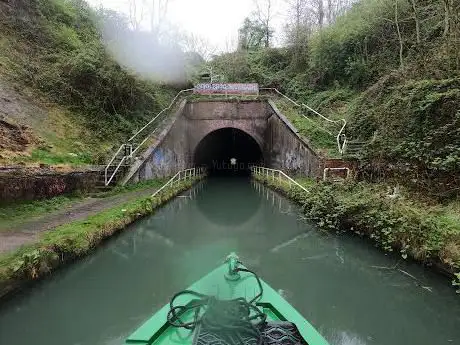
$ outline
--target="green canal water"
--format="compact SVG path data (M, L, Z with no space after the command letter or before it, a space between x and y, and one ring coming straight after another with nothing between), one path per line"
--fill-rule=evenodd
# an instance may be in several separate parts
M184 288L221 263L225 256L232 251L237 252L245 263L257 272L303 314L333 345L361 345L365 344L396 345L425 345L460 344L460 299L450 287L447 280L418 266L387 256L364 241L352 236L327 234L320 232L302 218L299 208L284 198L256 183L243 179L220 178L204 182L168 204L153 215L132 225L89 257L64 269L0 306L0 345L89 345L118 344L147 318L168 301L172 294Z

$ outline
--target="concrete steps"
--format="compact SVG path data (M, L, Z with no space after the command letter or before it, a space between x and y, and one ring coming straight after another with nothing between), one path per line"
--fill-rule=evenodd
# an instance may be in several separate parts
M115 175L114 174L117 168L122 161L124 157L124 152L122 152L116 156L111 165L107 167L107 180L111 179L110 184L106 187L106 180L105 169L101 170L99 174L98 182L96 188L100 191L110 189L117 184L117 182L121 180L128 169L130 165L126 162L122 163Z

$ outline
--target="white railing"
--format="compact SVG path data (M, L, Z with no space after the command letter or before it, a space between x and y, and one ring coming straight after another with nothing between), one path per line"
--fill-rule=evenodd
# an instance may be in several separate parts
M258 175L264 177L267 181L271 181L281 183L285 183L290 189L293 185L308 193L310 192L304 187L296 181L280 170L267 168L265 167L254 166L250 168L253 175Z
M123 164L125 163L127 157L125 155L120 161L119 163L112 174L108 181L107 180L107 167L105 172L105 176L107 183L106 181L106 186L110 184Z
M302 103L298 103L293 100L289 97L282 93L276 88L261 88L260 91L266 91L273 92L284 98L297 107L306 109L312 112L327 122L337 124L341 124L341 127L336 137L336 141L339 153L342 154L344 153L345 144L344 131L347 124L345 119L336 120L332 120L324 116L309 106ZM311 120L306 115L300 114L305 118ZM327 132L332 135L333 134L324 129ZM343 137L343 143L340 142Z
M326 181L328 176L327 175L329 171L345 171L346 173L346 177L344 178L348 179L350 176L351 172L350 168L346 167L339 167L337 168L324 168L323 173L323 180Z
M124 145L121 145L117 152L114 155L105 168L104 173L104 175L105 179L104 179L106 187L112 180L114 175L112 173L112 177L111 175L110 180L108 180L108 171L112 164L118 156L122 151L124 149Z
M121 152L125 149L125 153L121 160L125 162L135 154L148 140L154 132L147 135L145 137L139 144L134 143L134 140L139 137L142 133L162 115L171 109L175 104L178 99L184 94L192 91L195 89L185 89L180 91L179 91L171 102L168 107L167 107L162 110L155 116L144 126L139 130L130 138L129 138L127 143L121 145L118 150L113 156L107 165L105 169L105 185L108 186L120 168L121 164L122 163L118 164L117 169L108 177L108 171L111 166L115 166L114 162Z
M166 188L173 185L178 184L186 180L191 179L204 177L206 173L206 169L202 167L198 168L192 168L180 171L174 175L174 176L152 195L153 198Z
M179 91L167 108L166 108L161 111L153 118L143 127L131 137L128 141L129 144L133 145L134 140L142 133L163 114L170 110L174 105L179 98L184 94L190 92L191 92L195 89L185 89L180 91ZM144 139L135 149L131 151L130 156L132 156L149 138L151 134L148 134Z

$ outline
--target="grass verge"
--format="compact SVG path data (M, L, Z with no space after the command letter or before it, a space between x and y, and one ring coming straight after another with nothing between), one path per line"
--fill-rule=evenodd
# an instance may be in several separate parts
M54 211L60 210L77 202L81 201L84 197L89 196L96 198L104 198L116 195L142 190L149 188L160 188L168 179L154 179L124 186L118 186L106 192L101 192L93 194L83 195L76 195L58 196L51 199L12 203L7 205L0 205L0 232L8 232L15 226L35 217L39 217Z
M198 179L191 179L166 189L153 198L149 197L138 199L104 211L96 215L58 227L52 231L46 232L41 235L38 242L32 245L23 246L15 252L7 255L0 256L0 298L4 297L12 291L34 280L42 278L64 264L84 256L92 252L101 242L122 230L129 224L142 217L149 214L179 193L191 187Z
M75 196L71 195L69 196L58 196L52 199L40 200L25 202L12 203L8 205L0 206L0 232L9 231L10 228L28 219L61 209L81 199L81 196Z
M309 194L299 188L291 187L283 182L268 180L264 177L255 175L256 179L282 192L303 206L303 211L307 218L317 224L319 228L329 231L351 231L362 237L369 238L385 251L396 252L404 259L412 258L429 266L435 266L452 276L454 286L460 286L460 219L453 212L458 211L455 206L442 207L438 205L432 206L402 198L394 199L388 197L384 187L365 183L348 183L340 184L316 183L306 180L299 181L309 189Z
M159 188L165 184L170 178L161 178L159 179L155 179L143 181L137 182L139 183L128 184L124 186L118 185L112 189L106 192L102 192L92 195L95 197L106 197L115 195L119 195L125 193L132 192L149 188L155 188L153 187Z

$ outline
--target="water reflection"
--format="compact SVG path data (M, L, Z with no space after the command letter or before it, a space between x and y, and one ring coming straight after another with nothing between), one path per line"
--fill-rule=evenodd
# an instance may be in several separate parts
M196 200L196 204L199 211L207 220L218 226L232 227L239 228L250 220L250 218L256 215L260 206L262 201L254 191L247 188L247 184L236 183L234 182L244 180L244 178L238 177L215 177L206 182L206 194L199 194ZM218 198L207 198L209 194L221 196Z

